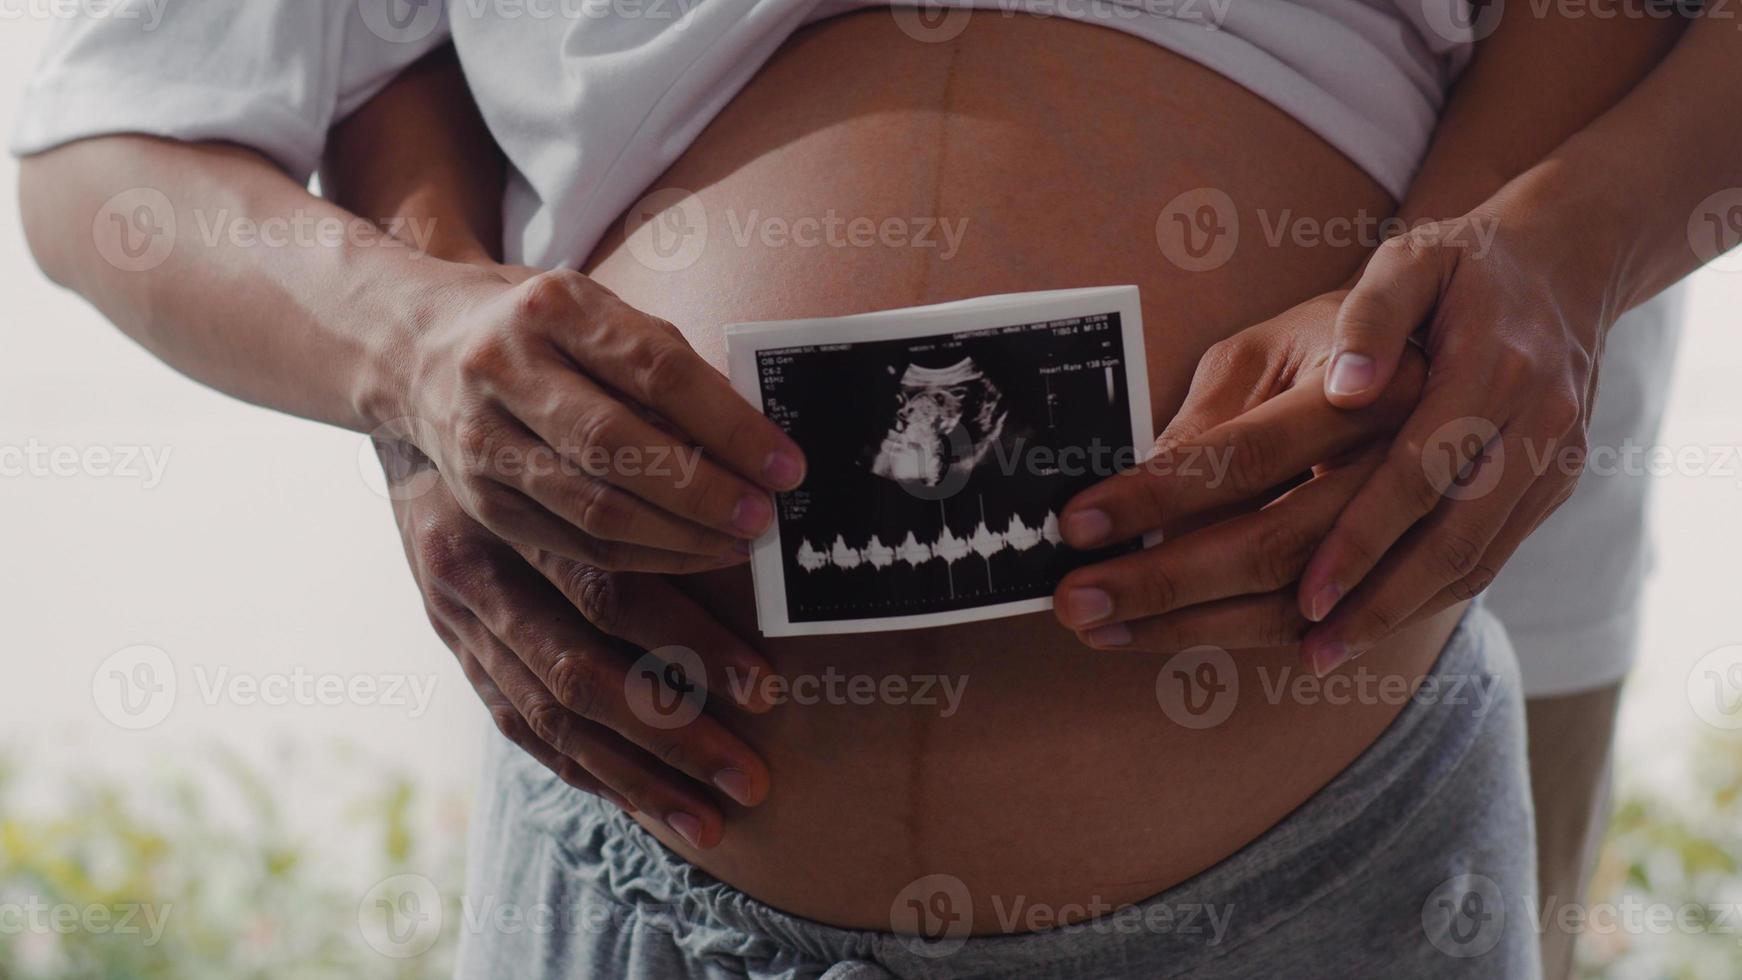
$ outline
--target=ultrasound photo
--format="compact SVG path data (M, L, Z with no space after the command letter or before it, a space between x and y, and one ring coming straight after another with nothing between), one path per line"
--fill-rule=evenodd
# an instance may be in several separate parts
M806 484L777 498L777 525L754 546L752 561L762 630L768 636L917 628L1044 610L1059 579L1074 567L1142 546L1135 543L1086 554L1062 546L1057 515L1071 496L1130 464L1153 439L1136 287L1110 287L988 297L956 303L832 319L737 325L727 331L733 385L793 437L808 455Z

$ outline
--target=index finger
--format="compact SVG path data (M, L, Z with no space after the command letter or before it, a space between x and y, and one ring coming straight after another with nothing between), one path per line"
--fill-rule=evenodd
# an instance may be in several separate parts
M1327 400L1318 371L1305 376L1291 389L1181 445L1173 447L1079 494L1065 506L1060 529L1068 544L1084 550L1134 538L1180 518L1251 499L1323 463L1396 428L1407 414L1423 367L1418 359L1411 359L1405 372L1415 375L1392 388L1377 403L1359 410L1338 409Z
M662 416L723 465L773 490L792 490L802 482L805 471L804 455L795 442L733 389L727 379L691 348L674 326L609 297L599 314L582 334L562 333L557 336L568 354L598 380Z

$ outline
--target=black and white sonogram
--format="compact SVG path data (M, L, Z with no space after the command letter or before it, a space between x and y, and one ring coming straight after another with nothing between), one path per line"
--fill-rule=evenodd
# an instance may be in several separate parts
M1086 554L1062 546L1056 515L1073 495L1130 463L1151 437L1137 297L1133 286L994 297L942 306L825 320L739 326L727 332L734 383L803 447L810 467L803 487L778 496L776 528L757 543L753 559L762 629L770 635L859 631L940 625L1049 608L1056 583L1072 568L1139 545Z

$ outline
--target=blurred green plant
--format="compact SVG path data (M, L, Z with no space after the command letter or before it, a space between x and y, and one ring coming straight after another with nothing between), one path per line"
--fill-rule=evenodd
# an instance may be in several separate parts
M1580 975L1587 980L1735 980L1742 975L1742 782L1742 730L1726 731L1704 727L1688 742L1677 744L1676 755L1687 754L1692 776L1685 792L1666 793L1652 784L1645 770L1622 771L1615 809L1591 891L1591 909L1611 910L1610 923L1594 922L1580 938Z
M393 875L415 874L433 883L456 923L463 875L463 801L422 799L411 781L344 747L320 754L309 772L305 749L287 752L267 765L254 766L224 746L213 746L192 762L121 780L95 773L67 776L49 802L29 809L16 799L20 773L15 758L0 757L0 912L0 978L23 980L371 980L416 980L451 976L455 929L445 930L422 955L399 958L372 945L362 926L364 897L375 884ZM303 831L290 816L309 786L329 786L350 796L319 801L341 815L320 830Z
M411 779L343 746L309 760L300 749L264 765L251 764L225 746L211 746L193 761L118 778L95 772L61 778L55 799L29 809L14 799L22 773L15 755L0 759L0 980L422 980L451 975L457 928L441 929L423 941L397 945L367 927L373 888L386 881L391 901L404 901L403 875L433 887L443 907L439 921L461 923L465 801L422 794ZM1624 773L1587 910L1610 909L1580 936L1580 976L1586 980L1736 980L1742 968L1742 733L1707 730L1693 743L1690 791L1664 795L1638 773ZM309 786L331 787L326 805L338 819L295 819Z

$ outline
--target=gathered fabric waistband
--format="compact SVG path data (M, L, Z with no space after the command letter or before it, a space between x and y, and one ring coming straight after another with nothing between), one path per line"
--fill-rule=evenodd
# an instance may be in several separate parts
M1143 902L1070 926L1021 935L972 937L951 932L948 902L971 901L965 888L943 873L902 895L935 910L942 894L944 926L928 937L829 926L775 910L687 863L615 808L578 792L545 793L523 815L552 842L576 885L593 893L588 900L611 903L633 928L667 932L690 956L752 962L772 975L810 976L800 964L828 964L828 980L896 976L946 980L1000 976L1123 976L1164 960L1171 975L1214 960L1310 909L1318 899L1360 876L1366 864L1409 826L1494 723L1503 726L1519 702L1516 666L1502 626L1478 604L1460 622L1426 679L1379 739L1328 785L1280 823L1220 864ZM964 933L972 915L956 915Z

